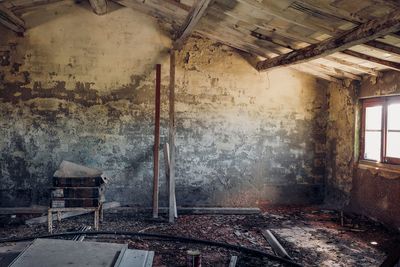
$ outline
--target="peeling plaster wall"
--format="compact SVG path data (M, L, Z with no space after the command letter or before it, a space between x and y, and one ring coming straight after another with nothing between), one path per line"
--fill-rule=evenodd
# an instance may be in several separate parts
M400 229L400 172L377 170L375 166L359 166L359 133L361 125L360 119L361 115L361 99L365 98L400 94L400 75L393 71L387 71L382 76L363 80L360 84L354 83L349 86L331 84L328 90L328 104L329 116L327 130L327 194L326 201L343 207L349 210L366 215L386 224Z
M400 172L387 171L381 170L377 171L375 167L366 168L357 168L353 182L353 189L351 193L351 202L352 208L398 229L400 229ZM398 72L392 71L388 71L376 80L369 80L362 82L360 90L360 97L384 96L391 95L400 95L400 76Z
M353 167L356 162L354 157L355 131L355 126L358 85L353 83L346 87L344 84L331 83L328 89L328 116L326 136L327 140L326 146L327 156L326 160L327 164L326 169L326 201L335 205L344 206L348 204L350 200L349 195L352 189L353 173Z
M0 52L0 136L0 200L2 206L47 204L51 177L63 159L102 169L111 179L107 192L107 199L134 205L151 205L154 96L154 65L159 62L163 65L162 86L161 143L166 142L168 129L168 48L171 40L159 28L155 20L131 9L114 7L106 16L95 16L87 5L64 2L24 14L28 29L24 37L17 37L1 28ZM287 68L259 74L233 49L193 37L177 57L176 94L177 152L177 205L205 205L248 206L263 202L300 203L320 202L323 197L325 167L326 89L328 84ZM166 195L164 169L161 164L161 202L165 205Z

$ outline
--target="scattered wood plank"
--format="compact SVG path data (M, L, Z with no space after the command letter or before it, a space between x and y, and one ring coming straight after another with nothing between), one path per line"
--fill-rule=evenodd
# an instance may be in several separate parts
M206 215L247 215L260 214L261 210L258 208L254 208L248 207L250 208L230 207L178 207L177 209L180 214ZM129 214L133 213L150 212L152 208L148 207L147 208L143 207L119 207L109 211L109 212L114 213L125 213ZM169 207L159 207L159 214L169 214Z
M186 19L184 23L178 32L175 38L174 48L179 50L180 49L181 49L186 39L191 35L199 21L206 11L209 4L210 4L211 0L197 0L193 6Z
M170 144L169 151L169 157L170 161L169 168L169 221L170 223L174 222L175 216L176 205L175 188L175 130L176 132L175 123L175 63L176 52L173 48L170 52L170 68L169 101L169 146Z
M180 213L185 213L196 214L200 215L201 214L214 214L233 215L243 215L260 214L260 211L261 212L259 208L246 208L226 207L222 208L218 207L182 207L178 209Z
M229 267L235 267L237 262L238 258L237 256L231 256L230 263L229 262Z
M263 71L277 67L290 65L294 63L299 63L326 56L344 50L353 46L367 42L388 34L398 31L400 28L400 10L397 10L381 18L375 19L362 24L353 29L346 31L341 35L324 40L319 43L310 45L306 47L286 54L262 61L257 64L257 68L259 71Z
M61 214L61 219L63 219L77 216L85 214L90 213L90 211L83 210L81 211L73 211L65 212ZM25 220L25 224L30 225L40 224L43 223L47 223L47 221L48 215L40 217L30 219L26 221ZM120 207L120 203L118 202L108 202L103 204L103 209L110 209L118 207ZM55 214L52 216L52 220L56 220L57 218L57 214Z
M0 208L0 214L2 215L6 215L25 214L42 214L46 212L47 212L48 207L42 206L38 206L36 207L16 207L4 208Z
M106 0L89 0L89 1L94 12L95 13L98 15L103 15L107 13L107 4Z
M359 58L376 63L380 64L395 70L400 70L400 63L395 62L386 60L379 58L378 58L364 54L355 51L349 50L344 50L346 51L342 51L342 53L355 57Z
M261 232L265 239L266 239L273 249L275 253L276 254L281 257L289 259L292 259L286 251L273 234L270 230L262 230Z
M23 33L25 30L25 22L14 14L13 12L3 6L3 4L0 4L0 23L2 24L9 29L15 32L19 33Z
M167 182L167 186L169 189L170 181L170 164L169 149L169 144L167 143L165 144L164 145L164 161ZM174 198L174 208L175 218L177 218L177 211L176 198Z

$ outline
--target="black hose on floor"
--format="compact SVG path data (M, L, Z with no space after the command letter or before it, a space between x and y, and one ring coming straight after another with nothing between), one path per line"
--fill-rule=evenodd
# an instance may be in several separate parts
M159 238L185 243L195 243L207 245L220 247L245 253L267 258L287 264L290 266L302 267L303 266L288 259L273 255L260 250L250 248L242 246L219 242L193 238L176 236L162 234L150 233L146 233L123 231L89 231L87 232L83 231L77 231L73 232L66 232L60 233L17 238L4 239L0 240L0 243L15 242L25 241L32 240L38 238L44 238L63 237L73 235L82 235L84 234L88 236L97 235L116 235L127 236L148 237Z

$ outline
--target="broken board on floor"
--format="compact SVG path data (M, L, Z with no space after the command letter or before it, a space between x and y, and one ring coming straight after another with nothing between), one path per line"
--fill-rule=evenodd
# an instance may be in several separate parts
M10 267L62 267L66 266L73 267L83 266L98 267L125 267L130 266L151 267L153 262L154 252L150 251L134 250L128 249L127 245L123 244L92 242L81 242L68 240L50 239L37 239L14 260Z

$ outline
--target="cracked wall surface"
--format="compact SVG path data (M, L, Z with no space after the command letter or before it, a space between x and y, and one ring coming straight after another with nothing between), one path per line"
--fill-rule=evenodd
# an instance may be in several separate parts
M326 201L348 210L366 215L394 228L400 228L400 177L399 172L377 166L364 164L359 159L360 147L361 107L363 98L396 95L400 93L399 83L400 75L392 70L383 73L378 77L371 77L358 83L354 83L348 86L335 84L331 84L328 90L328 108L329 114L327 128L327 165L326 174L327 194Z
M111 180L106 193L107 200L113 200L132 205L150 205L152 188L152 156L154 113L154 95L155 63L162 63L161 114L161 143L166 143L168 131L168 86L170 38L159 28L157 21L131 9L114 7L106 16L95 16L87 5L65 2L32 11L23 16L29 30L21 38L1 28L0 53L0 154L0 200L2 206L13 206L48 203L51 176L63 159L104 170ZM251 206L260 203L314 203L322 201L325 170L325 133L327 117L326 92L328 84L290 69L280 69L265 73L258 73L233 49L194 36L177 56L176 91L177 156L176 179L178 206ZM167 201L163 167L161 163L161 205Z
M351 193L351 204L353 209L363 213L384 223L395 228L400 229L400 178L399 167L396 171L384 170L378 170L372 166L371 167L357 168L355 174L353 182L353 189ZM388 71L376 79L364 81L361 85L360 90L360 97L384 96L400 94L400 75L394 71Z
M340 206L344 206L348 204L350 200L349 194L352 188L354 165L357 161L354 157L356 107L357 103L358 85L354 83L347 86L343 84L331 83L329 87L327 96L328 100L328 116L326 136L327 141L326 146L326 160L327 164L326 171L326 201Z

